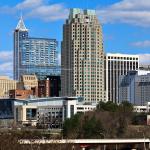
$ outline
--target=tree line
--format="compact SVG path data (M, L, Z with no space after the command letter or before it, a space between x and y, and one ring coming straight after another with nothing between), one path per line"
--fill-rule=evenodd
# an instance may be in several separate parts
M75 115L71 118L70 119L66 119L63 125L63 137L66 138L79 138L77 139L84 138L91 139L100 138L124 138L129 137L133 138L133 132L136 138L138 132L134 125L138 125L140 118L143 124L144 119L142 120L141 118L145 118L146 114L138 114L133 112L133 105L127 101L123 101L122 103L118 105L110 101L106 102L99 102L99 103L94 111L90 111L85 113L80 113Z

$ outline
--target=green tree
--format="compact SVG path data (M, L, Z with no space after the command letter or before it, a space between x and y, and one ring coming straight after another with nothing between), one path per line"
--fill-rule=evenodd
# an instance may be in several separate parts
M123 101L119 106L119 108L117 114L118 118L118 122L116 123L118 123L117 132L117 137L123 137L127 130L127 128L131 121L133 114L133 105L127 101Z
M92 117L85 121L84 124L82 128L83 134L83 138L104 138L104 129L100 120L96 120L95 116L92 116Z
M120 110L124 112L130 113L133 112L133 105L127 101L123 101L119 106Z
M103 102L100 101L98 105L97 106L97 110L104 111L116 112L118 109L118 105L114 103L111 101L105 102L107 103Z
M66 137L73 138L77 138L78 134L79 134L80 124L81 114L75 114L74 116L69 119L66 119L63 125L63 136Z

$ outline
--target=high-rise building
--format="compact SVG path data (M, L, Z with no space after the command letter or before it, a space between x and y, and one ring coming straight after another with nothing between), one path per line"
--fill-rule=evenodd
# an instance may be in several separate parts
M15 80L19 80L20 76L21 62L21 44L22 40L24 40L28 38L28 29L25 27L22 17L21 17L16 28L14 32L14 49L13 64L13 70L14 78Z
M120 76L119 81L119 101L128 101L135 105L143 106L148 102L150 101L150 70L147 74L145 70L144 73L146 74L144 74L140 71L129 71L127 75L124 75Z
M20 80L21 75L34 74L36 74L39 79L43 78L43 79L48 75L55 75L60 74L60 66L58 66L57 52L58 42L57 43L56 39L40 38L32 38L28 36L28 31L25 26L22 18L21 18L15 30L14 35L14 77L16 80Z
M107 54L105 60L105 72L106 76L105 80L106 96L106 100L109 101L113 101L115 103L119 103L119 99L118 95L119 91L119 83L118 85L119 80L119 76L122 75L127 75L127 72L130 70L138 70L139 66L139 57L138 55L134 55L118 54Z
M58 44L56 40L55 39L37 38L29 38L25 40L22 40L21 45L21 62L22 66L20 71L21 75L24 74L36 74L36 75L39 79L43 79L48 75L55 75L59 74L59 70L57 66L58 66L57 59L57 46Z
M94 10L71 9L70 12L69 17L66 22L63 26L63 36L61 58L62 62L61 63L62 67L61 74L61 86L62 90L61 91L63 96L76 96L83 97L86 102L96 102L105 100L104 83L104 57L103 46L102 29Z
M11 79L8 78L10 77L4 76L0 76L0 98L9 98L9 90L15 90L16 88L16 81Z

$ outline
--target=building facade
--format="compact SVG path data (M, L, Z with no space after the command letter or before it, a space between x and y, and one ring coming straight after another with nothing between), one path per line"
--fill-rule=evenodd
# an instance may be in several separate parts
M124 75L120 76L119 83L119 100L122 101L128 101L135 105L139 106L143 106L148 102L150 101L150 73L143 75L138 74L138 71L129 71L127 75Z
M45 79L46 80L39 80L38 83L38 97L51 97L49 96L50 94L49 88L50 90L49 80Z
M22 40L21 45L21 51L22 49L21 58L22 70L21 75L24 74L36 74L36 75L39 79L43 79L48 75L55 75L60 74L60 70L58 65L57 54L57 49L58 43L55 39L37 38L29 38L25 40Z
M38 97L59 97L60 95L61 86L60 88L61 85L60 76L47 76L45 80L39 80L38 83Z
M25 125L36 126L37 124L37 108L36 106L24 105L18 105L20 106L16 106L14 112L14 119L16 123L17 121L17 124L21 124Z
M118 95L119 91L119 76L122 75L127 75L127 72L130 70L138 70L139 66L139 57L138 55L134 55L118 54L106 54L105 61L105 72L106 76L105 80L106 96L107 101L113 101L115 103L119 103L119 99Z
M62 67L61 74L61 86L62 90L61 91L63 96L76 96L83 97L86 102L96 102L105 100L104 81L104 57L103 46L102 29L94 10L71 9L70 12L69 17L66 22L63 26L63 38L62 45L61 58L62 62L61 63Z
M20 80L21 75L28 74L36 74L39 79L44 78L48 75L51 75L60 74L60 66L58 66L57 51L58 43L55 39L39 38L32 38L28 36L28 30L25 26L22 18L21 18L14 32L14 79L19 80Z
M11 79L8 78L10 77L4 76L0 76L0 98L9 98L9 90L15 90L16 88L16 81Z
M36 75L22 75L20 79L20 82L17 83L17 88L20 89L25 89L30 90L35 87L38 87L38 80Z
M146 102L148 103L144 103L146 104L142 106L141 105L137 106L134 106L134 112L143 113L144 112L145 113L149 113L150 111L150 102Z
M59 97L61 92L61 81L60 76L47 76L47 80L49 80L49 88L50 86L49 93L50 93L49 97Z
M10 90L9 93L9 98L12 99L30 99L28 98L33 97L33 91L31 90L23 90L17 89L15 90Z
M92 111L96 109L96 105L84 105L82 101L77 97L53 97L49 98L36 98L32 99L24 100L18 102L18 99L14 104L14 118L17 124L18 123L26 125L33 125L37 124L37 125L46 127L51 128L62 128L62 125L65 120L65 119L70 118L74 115L78 113L84 113L90 111ZM22 101L22 105L21 103Z

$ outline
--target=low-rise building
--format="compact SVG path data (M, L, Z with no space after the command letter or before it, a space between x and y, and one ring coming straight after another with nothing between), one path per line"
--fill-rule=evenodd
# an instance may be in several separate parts
M7 76L0 76L0 98L9 98L9 90L12 90L16 89L16 81L11 79Z
M25 125L27 125L36 126L37 122L37 106L27 105L23 105L21 106L16 106L14 110L14 120L18 123Z
M146 102L144 106L134 106L134 112L139 112L137 113L146 112L146 113L150 112L150 102L147 102L147 104Z
M85 112L94 110L96 107L96 105L84 105L82 100L78 97L49 97L45 98L31 98L26 100L12 99L11 107L13 111L12 115L16 123L18 123L24 125L33 125L37 124L41 126L52 128L61 128L64 120L71 117L77 113L83 113ZM8 107L6 104L5 109Z
M47 76L45 80L39 80L38 83L38 97L59 97L60 95L61 86L60 88L61 85L60 76Z
M28 99L32 96L34 96L33 91L34 90L23 90L17 89L15 90L10 90L9 93L9 97L15 99Z
M20 89L26 89L31 90L31 88L39 87L38 86L38 80L36 76L37 75L22 75L20 80L21 81L17 83L17 88Z

